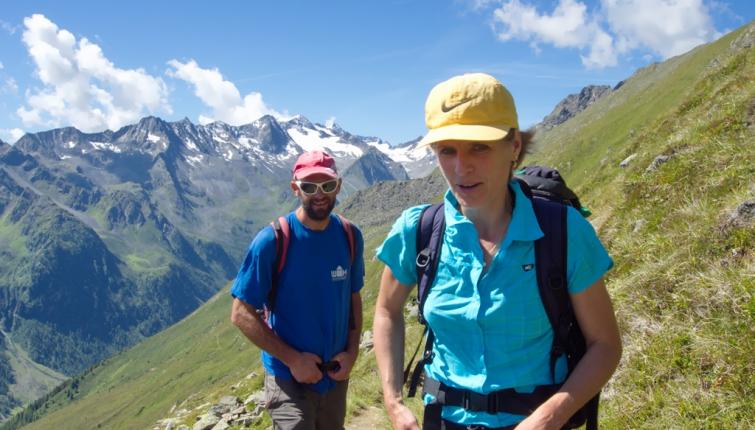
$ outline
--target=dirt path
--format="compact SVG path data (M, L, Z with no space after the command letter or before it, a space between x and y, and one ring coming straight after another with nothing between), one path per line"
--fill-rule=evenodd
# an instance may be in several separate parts
M345 426L345 430L356 430L375 429L380 430L385 429L389 430L390 426L387 420L384 416L382 409L374 406L370 406L359 414L348 421Z

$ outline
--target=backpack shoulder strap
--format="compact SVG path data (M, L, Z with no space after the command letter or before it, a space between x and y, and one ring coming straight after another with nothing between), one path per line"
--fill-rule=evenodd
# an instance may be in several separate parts
M424 305L435 277L437 270L445 227L444 203L442 202L425 207L421 212L416 237L416 262L415 266L417 277L418 321L425 326L425 330L427 334L423 356L418 362L411 376L407 396L413 398L416 392L424 365L432 360L432 345L434 341L434 335L427 325L423 315ZM404 383L408 380L411 367L421 344L421 339L404 372Z
M276 256L271 276L271 287L268 296L266 312L271 313L274 307L277 294L279 276L285 265L288 248L290 241L290 228L286 216L281 216L271 223L275 237L276 247Z
M555 382L555 365L557 358L565 353L568 340L564 336L564 325L568 324L573 317L573 313L567 287L566 260L567 235L566 228L566 209L564 205L541 198L531 198L532 203L539 225L545 236L535 241L535 263L540 296L547 315L554 332L554 338L550 360L551 374Z
M574 313L567 285L567 206L535 196L532 201L536 216L545 236L535 242L535 252L538 287L543 305L554 332L554 337L550 355L550 367L553 383L555 383L555 367L557 359L566 354L568 373L572 372L586 351L585 342ZM586 430L597 430L597 422L599 403L599 392L574 416L582 415L586 421Z
M343 216L339 214L338 217L344 230L345 231L349 246L350 258L350 262L353 266L356 251L355 248L355 239L354 226L348 219Z
M425 324L423 313L424 305L430 288L434 280L437 269L445 227L444 203L442 202L425 207L422 211L420 216L416 239L416 268L418 292L417 293L419 310L418 311L418 316L420 323Z

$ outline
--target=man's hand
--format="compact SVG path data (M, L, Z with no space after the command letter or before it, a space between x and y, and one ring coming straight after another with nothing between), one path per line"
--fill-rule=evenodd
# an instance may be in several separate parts
M335 371L328 371L329 377L337 381L342 381L348 379L349 376L357 357L358 353L357 351L349 352L350 351L345 351L335 355L331 360L339 363L339 369Z
M390 404L386 404L386 408L394 430L420 430L420 427L415 416L413 414L409 408L400 402L391 402Z
M307 352L302 352L297 356L295 360L288 365L295 380L301 383L312 384L316 383L324 376L317 365L322 362L321 358L314 354Z

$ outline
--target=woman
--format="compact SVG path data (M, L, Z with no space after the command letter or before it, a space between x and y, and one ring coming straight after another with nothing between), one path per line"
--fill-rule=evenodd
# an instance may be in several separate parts
M559 357L552 375L549 358L553 332L539 296L534 267L534 241L543 235L533 211L533 205L511 173L525 154L532 135L520 131L513 99L502 83L487 74L466 74L438 84L429 94L425 108L428 133L421 143L431 145L449 187L445 197L444 213L446 226L436 277L424 306L424 316L434 336L432 360L425 366L425 386L433 380L475 397L492 398L503 390L531 393L537 387L567 380L527 417L494 409L484 412L446 404L435 409L443 412L429 416L428 409L439 399L426 392L424 429L488 428L561 429L570 417L602 388L616 368L621 354L621 343L611 302L601 278L613 264L589 223L573 207L567 211L567 286L576 317L585 339L586 353L566 379L565 357ZM400 216L376 254L385 264L374 320L375 350L382 381L385 404L394 429L419 429L418 421L402 401L404 338L404 305L416 281L415 266L417 225L423 206L410 208Z

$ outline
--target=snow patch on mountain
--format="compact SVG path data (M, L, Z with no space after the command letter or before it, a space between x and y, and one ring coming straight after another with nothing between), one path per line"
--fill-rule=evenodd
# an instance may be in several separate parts
M110 143L106 142L102 142L90 141L90 145L96 149L101 150L108 150L117 153L121 153L122 151L121 149L114 145Z
M359 157L364 153L361 149L354 145L342 142L339 137L334 136L331 132L329 137L323 138L320 133L316 130L304 128L299 129L293 128L288 130L288 132L292 139L306 151L319 150L326 149L335 156L341 156L345 155L353 157Z

